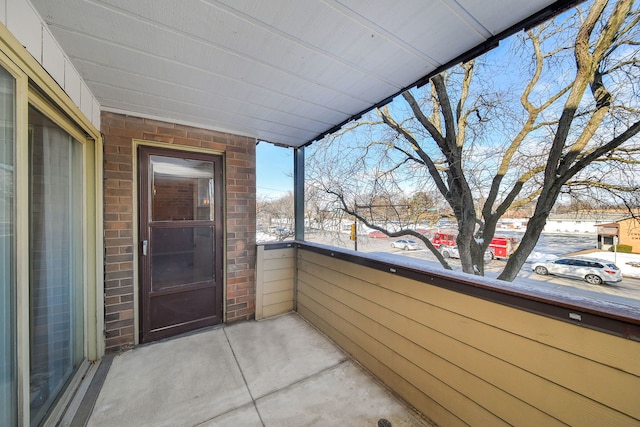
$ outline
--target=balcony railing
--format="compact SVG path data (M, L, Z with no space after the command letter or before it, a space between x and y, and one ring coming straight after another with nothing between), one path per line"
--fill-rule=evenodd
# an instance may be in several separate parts
M294 309L322 331L412 406L440 425L632 425L640 423L640 313L629 307L551 294L521 286L437 270L425 270L415 263L308 243L292 242L258 246L256 315L259 319Z

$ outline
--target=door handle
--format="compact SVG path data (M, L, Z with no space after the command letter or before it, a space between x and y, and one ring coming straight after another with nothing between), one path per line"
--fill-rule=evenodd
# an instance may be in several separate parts
M148 250L148 242L147 240L143 240L142 243L142 254L143 256L147 256Z

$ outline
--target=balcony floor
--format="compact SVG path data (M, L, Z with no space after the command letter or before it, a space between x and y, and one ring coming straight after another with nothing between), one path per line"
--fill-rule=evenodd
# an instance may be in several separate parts
M393 427L426 425L330 341L294 312L274 318L226 326L139 347L115 357L88 422L89 426L288 426L331 425L342 426L377 426L380 419L387 419Z

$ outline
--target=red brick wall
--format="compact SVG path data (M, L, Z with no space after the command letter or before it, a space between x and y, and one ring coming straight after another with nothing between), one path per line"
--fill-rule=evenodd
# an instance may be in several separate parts
M134 302L135 284L133 271L134 253L133 229L138 220L133 217L134 200L133 139L164 142L176 145L218 150L224 152L225 170L226 249L226 303L224 308L227 322L250 319L255 315L255 217L256 213L255 156L255 140L251 138L107 112L102 112L101 129L104 136L104 202L105 254L105 300L106 348L108 352L118 351L131 347L134 343Z

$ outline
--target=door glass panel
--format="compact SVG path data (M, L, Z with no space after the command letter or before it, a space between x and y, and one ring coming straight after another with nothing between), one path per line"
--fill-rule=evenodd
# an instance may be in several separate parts
M41 423L60 395L84 356L83 316L82 185L82 145L35 108L29 107L29 151L30 169L29 173L30 255L30 390L31 424L37 425Z
M151 221L198 220L214 221L213 190L213 177L214 172L213 163L205 161L150 155L150 162L152 173L152 184Z
M151 234L152 256L151 260L152 282L151 286L152 292L172 287L200 282L211 282L214 278L214 272L213 265L214 231L212 226L199 226L197 227L189 227L167 228L152 227Z
M15 232L14 199L15 190L14 179L14 122L15 100L15 85L14 78L5 70L0 67L0 426L14 426L17 422L16 384L15 333L16 329L15 304Z
M221 219L222 157L203 153L177 151L141 146L138 150L140 185L140 295L141 316L140 333L140 342L148 342L222 322L222 299L223 289L221 285L222 245L222 223L215 223Z

